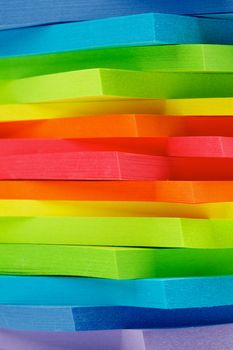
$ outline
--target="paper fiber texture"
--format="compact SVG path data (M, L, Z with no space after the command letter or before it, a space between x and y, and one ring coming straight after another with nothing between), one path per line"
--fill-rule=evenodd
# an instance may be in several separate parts
M232 324L224 324L222 325L217 325L197 327L166 329L142 330L129 330L95 331L84 331L64 333L58 332L26 332L2 329L0 332L0 340L3 345L5 350L32 350L56 350L58 347L62 350L67 350L67 346L71 350L76 350L80 348L83 350L103 350L103 348L107 350L130 350L134 349L143 350L186 350L187 346L191 350L196 350L197 348L201 350L225 350L233 346L232 333L233 328Z
M92 306L126 306L143 307L167 309L192 308L209 307L229 305L233 305L233 298L232 294L233 280L232 276L193 278L181 278L129 280L116 280L73 277L50 277L0 276L0 303L8 305L57 305L63 306L67 305Z
M96 216L69 216L65 217L60 215L73 211L70 215L76 215L74 207L62 204L54 205L44 204L32 204L32 208L24 202L21 206L21 213L19 206L12 204L12 213L9 205L4 208L4 204L0 203L1 214L0 221L0 243L33 244L88 245L94 246L159 247L198 248L233 248L233 219L199 219L177 218L181 213L175 209L171 209L164 213L164 217L97 217L94 210L91 214ZM227 217L229 212L232 212L232 204L225 204L222 209L222 217ZM106 215L114 216L106 204L101 215L104 215L104 210L106 210ZM125 207L125 214L123 205L122 212L122 216L129 216L132 214ZM134 215L147 216L138 207ZM218 212L220 204L212 205L212 210ZM211 205L199 205L207 212ZM83 209L80 209L81 215L85 215L85 204ZM196 217L189 208L190 212L187 216ZM47 217L29 217L33 216L52 215ZM194 213L196 206L198 205L193 205ZM151 215L153 216L153 208Z
M227 306L208 308L176 309L169 310L150 308L120 307L72 307L66 306L62 307L30 306L22 306L6 305L0 307L0 327L17 330L30 331L70 332L75 331L120 329L157 328L183 327L211 325L222 323L232 323L233 319L233 306Z
M9 156L33 154L37 154L44 155L61 153L66 154L77 152L122 152L149 155L175 157L193 157L226 158L233 158L233 137L211 136L193 136L171 137L149 137L147 138L138 136L134 138L128 137L118 138L106 137L80 139L76 137L73 139L49 139L20 139L16 138L10 139L0 139L0 157Z
M233 44L233 35L232 33L233 25L232 21L220 19L197 18L193 17L154 13L147 13L130 16L126 16L110 18L100 20L68 23L64 24L58 24L20 29L12 29L0 31L0 40L2 44L0 48L0 57L24 56L31 55L62 52L109 47L138 46L169 44ZM104 35L107 31L108 36Z
M227 137L233 137L233 118L222 116L212 116L211 118L206 116L159 116L155 114L147 114L143 115L137 114L120 114L116 115L81 116L76 118L62 118L43 120L37 120L1 122L0 127L0 139L16 139L54 138L76 138L80 139L95 138L95 139L102 138L107 141L111 138L121 138L121 143L126 138L130 138L131 142L135 142L132 140L139 137L146 138L156 137L201 136L212 136L217 135Z
M161 99L183 98L232 97L233 93L232 79L233 73L213 73L155 72L145 72L121 70L103 69L92 69L86 70L46 75L9 81L1 81L0 88L0 104L17 103L26 103L45 102L72 99L91 100L94 98L98 100L116 97L132 98Z
M223 202L233 202L233 190L232 181L139 181L113 181L107 182L93 181L89 182L85 181L28 181L6 180L0 182L0 199L13 199L50 200L71 200L94 201L139 201L183 203L191 204L200 203Z
M159 217L189 218L212 219L233 219L233 202L206 203L202 204L192 204L161 202L135 201L106 201L102 200L98 201L81 201L47 200L43 201L33 200L4 200L0 199L0 221L5 217L12 217L13 221L15 217L22 217L22 223L28 218L37 217L46 222L45 217L58 217L62 220L69 222L69 217L77 219L77 227L79 227L79 221L77 217L80 217L80 230L85 232L85 224L87 220L82 217L102 217L101 221L111 222L112 217L127 217L123 220L124 224L128 221L133 224L134 220L133 217L142 217L142 222L146 216L152 218L145 221L159 222ZM209 221L207 225L212 225L215 221ZM158 216L158 219L152 219ZM81 226L84 221L84 227ZM135 230L137 230L136 223Z
M6 274L29 275L52 275L73 276L94 277L118 279L152 278L159 277L217 276L233 274L232 260L233 254L233 249L166 249L142 248L90 247L92 246L51 245L15 244L0 244L0 253L1 257L0 266L0 274Z
M8 0L3 2L0 14L0 20L1 24L0 28L19 27L34 25L39 25L49 23L53 23L75 21L83 21L100 18L154 12L195 15L193 14L215 14L233 12L233 7L232 0L224 0L220 2L217 0L211 1L191 0L180 3L174 0L160 0L155 2L152 0L137 1L127 0L103 0L100 2L96 0L83 1L69 0L38 0L33 6L30 0Z
M143 180L164 179L169 179L169 169L166 157L160 157L134 154L118 152L73 152L65 153L61 152L57 153L12 155L4 156L0 157L0 179L41 179L47 180L51 179L62 180L116 180L139 179ZM224 176L227 170L225 167Z
M152 114L176 116L229 116L233 115L233 98L212 98L163 100L153 99L119 99L99 101L92 101L92 103L85 101L72 102L54 103L24 104L0 104L0 122L7 121L32 120L37 120L67 118L81 116L93 115L126 114Z
M134 70L151 71L161 70L170 71L186 71L229 72L233 72L233 47L229 45L169 45L155 46L133 47L115 48L92 50L67 52L63 53L4 58L0 58L0 71L1 79L17 79L44 74L50 74L75 70L95 68L108 68Z
M232 180L233 170L233 164L231 158L195 157L177 157L157 156L131 153L108 151L84 151L80 152L74 152L42 153L7 155L0 157L0 179L5 180Z

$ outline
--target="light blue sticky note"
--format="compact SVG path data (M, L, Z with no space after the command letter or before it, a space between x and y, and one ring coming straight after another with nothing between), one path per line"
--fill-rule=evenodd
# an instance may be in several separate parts
M173 44L233 44L233 21L229 20L211 19L172 15L156 14L150 14L116 17L107 19L83 22L52 25L0 31L0 57L20 56L41 54L110 47L139 46L150 45Z

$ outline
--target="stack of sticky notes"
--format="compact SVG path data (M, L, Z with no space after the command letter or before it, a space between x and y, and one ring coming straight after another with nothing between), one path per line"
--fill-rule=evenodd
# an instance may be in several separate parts
M228 350L233 348L233 53L233 0L188 0L184 2L173 0L37 0L9 0L1 4L0 17L0 349L9 350L198 350Z

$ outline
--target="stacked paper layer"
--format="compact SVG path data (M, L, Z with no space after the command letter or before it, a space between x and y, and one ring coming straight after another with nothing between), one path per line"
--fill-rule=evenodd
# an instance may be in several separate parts
M147 350L190 349L227 350L232 348L233 302L233 46L233 1L189 0L181 4L174 0L142 1L132 0L74 1L40 0L32 5L30 1L10 0L0 10L0 343L4 350L37 349L127 350L132 349Z
M26 332L22 332L6 330L2 330L0 340L6 349L25 350L29 350L33 347L36 350L50 350L59 348L63 350L67 349L75 350L78 348L85 350L102 350L103 348L117 350L131 350L132 348L142 350L153 350L157 349L166 350L170 347L172 349L179 349L184 350L188 348L192 350L201 349L205 350L206 348L215 349L226 348L233 345L232 336L232 324L227 324L223 325L208 326L174 329L138 330L93 331L78 332L74 333L70 333Z

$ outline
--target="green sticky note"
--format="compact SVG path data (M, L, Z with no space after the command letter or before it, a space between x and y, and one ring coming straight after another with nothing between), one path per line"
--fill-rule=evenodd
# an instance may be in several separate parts
M95 68L103 68L150 71L186 71L229 72L233 72L233 46L227 45L194 45L172 45L132 47L101 49L78 51L39 55L13 57L7 58L0 58L0 73L1 79L18 79L33 76L63 72Z
M233 249L181 249L131 248L101 247L62 245L3 244L0 244L0 274L27 275L48 275L79 276L121 279L147 278L166 277L205 276L215 276L233 274Z
M165 99L221 97L233 97L233 73L195 73L173 72L144 72L124 70L104 69L92 69L39 76L36 77L7 81L2 80L0 84L0 104L13 103L28 103L77 99L82 100L98 100L120 98L126 98Z

